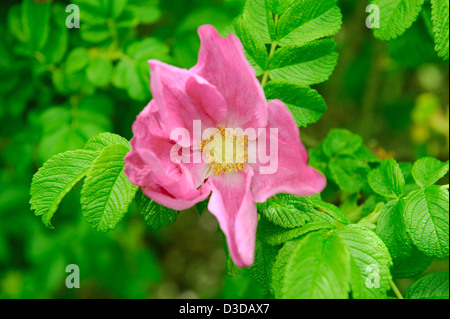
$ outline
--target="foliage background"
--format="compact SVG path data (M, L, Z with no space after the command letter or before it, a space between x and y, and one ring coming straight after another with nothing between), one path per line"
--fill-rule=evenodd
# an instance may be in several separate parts
M53 155L67 150L81 148L91 136L104 131L114 132L130 140L132 122L149 100L147 59L155 58L187 69L196 63L199 42L196 30L199 25L211 24L220 29L227 27L242 12L244 0L174 0L170 1L144 0L121 1L127 5L110 8L90 6L90 0L73 1L81 6L81 29L65 29L67 1L51 1L42 5L30 0L18 1L5 0L0 6L0 298L88 298L92 297L147 298L253 298L264 297L264 291L244 272L234 277L226 276L224 249L215 219L208 212L199 216L195 209L181 213L175 223L156 231L148 228L134 205L114 232L98 233L82 219L79 202L79 184L63 201L53 220L54 230L46 229L30 210L29 191L32 176L41 165ZM449 117L448 64L437 57L427 24L430 5L426 0L423 13L406 34L391 43L379 42L365 25L367 1L340 0L339 5L344 16L342 29L336 37L339 56L337 67L328 82L314 87L323 95L328 107L320 121L301 130L303 142L310 149L318 146L332 128L346 128L362 136L369 147L381 159L393 157L398 161L412 161L424 156L432 156L444 161L448 160L449 144ZM81 288L69 290L65 286L65 265L78 264L81 270ZM427 271L448 270L448 259L433 263ZM397 282L403 293L412 280L408 279Z

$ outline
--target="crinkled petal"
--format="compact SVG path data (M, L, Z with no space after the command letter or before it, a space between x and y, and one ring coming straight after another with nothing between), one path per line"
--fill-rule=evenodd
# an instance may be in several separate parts
M185 182L171 183L168 178L164 186L160 184L156 183L157 179L150 167L142 160L136 152L131 151L127 156L125 160L125 173L133 184L141 187L143 192L150 198L159 204L160 204L175 210L182 210L187 209L209 197L210 191L209 185L201 185L197 188L188 190ZM179 193L176 197L171 193Z
M199 195L194 199L188 200L181 198L175 197L170 194L163 188L160 185L155 184L142 188L142 190L146 195L157 203L161 205L165 206L171 209L179 211L191 208L196 204L203 201L207 199L210 194L210 190L209 185L203 185L199 191Z
M256 77L253 69L246 59L243 47L241 43L237 37L231 34L226 38L222 38L215 29L215 28L209 25L199 27L199 33L201 41L201 47L199 53L198 63L191 70L204 78L210 83L216 87L225 99L227 106L227 121L226 126L232 128L240 127L244 130L249 127L256 128L265 127L267 123L267 105L264 93L262 88Z
M224 174L212 177L207 181L210 182L212 193L208 206L209 211L216 216L222 230L226 237L228 249L233 260L239 267L244 267L251 266L254 261L254 255L257 224L258 220L256 206L254 202L250 188L253 172L249 166L247 169L237 173Z
M202 160L201 159L200 163L195 163L193 159L193 156L190 157L190 162L188 163L183 163L186 168L189 169L193 176L196 187L198 187L204 183L207 177L210 170L212 170L211 166L207 163L206 163ZM192 150L193 154L197 153L201 158L201 151L199 150Z
M275 153L278 159L278 164L277 168L273 174L262 174L262 167L269 167L269 163L263 164L260 162L252 165L255 173L251 186L254 198L256 202L264 202L269 198L279 193L287 193L299 196L307 196L319 193L326 187L326 180L324 176L308 165L309 156L301 141L299 130L290 112L287 108L284 103L279 100L273 100L269 102L269 120L266 132L267 150L266 154L270 154L270 135L270 128L278 128L278 149Z
M202 171L195 168L203 164L192 164L189 168L182 162L178 163L171 158L171 154L173 148L178 149L179 145L172 141L168 137L162 136L165 130L159 126L158 119L158 108L156 103L150 103L138 116L133 126L134 137L131 141L131 150L127 155L125 159L125 172L132 183L141 187L152 187L156 193L159 188L164 189L164 194L185 201L191 202L203 195L203 191L198 189L199 187L198 181L205 178L206 173L201 177Z
M192 145L194 137L194 121L201 120L200 135L204 129L217 127L217 125L225 122L226 112L226 104L223 97L214 86L208 83L208 81L193 72L168 65L159 61L151 60L149 62L151 69L151 88L154 99L159 107L159 112L169 136L173 129L185 128L190 135L189 143L177 140L184 148ZM201 139L201 134L195 142L199 143Z

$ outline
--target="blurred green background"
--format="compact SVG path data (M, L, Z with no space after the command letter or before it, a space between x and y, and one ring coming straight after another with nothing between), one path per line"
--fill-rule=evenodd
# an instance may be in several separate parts
M3 0L0 5L0 298L264 298L263 290L243 273L234 278L226 276L226 263L222 240L215 218L209 212L199 216L195 210L181 212L176 223L157 231L150 230L133 206L115 231L105 234L96 232L82 219L79 201L79 185L64 199L53 220L54 230L47 229L29 208L29 189L32 176L42 164L54 154L83 147L88 138L100 132L110 131L131 139L131 126L136 116L150 100L148 59L157 59L187 69L196 63L199 44L197 26L210 23L220 30L228 27L241 11L245 0L110 0L74 0L70 2L80 5L81 29L69 29L65 26L67 1ZM331 128L346 128L363 136L366 143L379 158L395 157L399 161L412 161L423 156L431 156L448 161L449 143L449 120L448 62L442 62L436 55L430 31L429 0L417 22L400 38L390 43L383 43L373 38L371 31L365 27L367 0L340 0L340 5L344 18L342 30L336 37L339 55L338 66L329 81L316 87L326 100L328 108L319 122L302 130L302 138L308 149L317 146ZM67 289L65 285L65 267L69 264L79 264L81 276L81 289Z

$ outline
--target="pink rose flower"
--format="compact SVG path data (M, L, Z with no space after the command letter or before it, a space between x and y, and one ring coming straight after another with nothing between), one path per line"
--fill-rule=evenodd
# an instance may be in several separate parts
M215 215L225 236L232 259L240 267L251 266L254 261L254 252L258 217L255 202L262 202L279 193L287 193L299 196L307 196L321 192L326 184L325 177L307 165L308 154L300 139L299 130L290 112L281 100L266 101L264 92L244 54L243 46L234 34L223 39L211 25L198 28L201 41L198 64L188 71L150 59L152 100L138 116L133 126L132 151L125 157L125 172L132 183L140 187L147 196L158 203L175 210L187 209L209 197L208 210ZM248 159L247 153L251 140L238 134L225 135L224 131L229 128L255 129L265 129L251 142L257 144L261 139L270 140L270 128L278 130L276 154L278 163L277 170L271 174L263 174L261 168L265 166L258 156L252 163ZM238 143L245 148L245 156L238 162L234 153L224 161L211 151L210 139L195 135L194 122L200 120L202 133L206 128L216 128L218 133L212 133L216 139L232 145ZM174 161L170 155L174 147L206 154L209 160L198 163L191 161ZM171 138L171 132L179 127L191 133L188 139Z

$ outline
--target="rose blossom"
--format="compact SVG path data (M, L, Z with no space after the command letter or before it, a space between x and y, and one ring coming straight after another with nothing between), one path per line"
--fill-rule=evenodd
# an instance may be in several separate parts
M326 184L325 177L307 165L308 154L300 139L299 130L291 114L283 102L279 100L266 101L263 89L255 76L255 72L245 58L243 47L237 37L230 35L223 39L211 25L199 27L201 46L197 65L188 71L150 59L152 100L138 116L133 126L134 137L131 141L132 151L125 157L125 171L131 182L140 187L147 196L158 203L175 210L187 209L209 197L208 210L215 215L226 238L229 251L234 262L240 267L251 266L254 260L255 241L258 217L255 202L262 202L279 193L287 193L299 196L306 196L321 192ZM266 136L257 136L256 144L262 137L269 141L270 128L278 128L278 147L277 152L278 168L274 174L262 174L261 169L264 165L257 158L255 164L245 160L237 161L235 154L219 156L208 145L211 140L234 144L239 143L247 150L248 139L236 133L227 139L223 133L226 128L254 129L257 133L263 127ZM200 120L202 129L217 128L214 139L206 139L190 134L190 138L179 141L170 138L173 129L182 128L193 134L193 122ZM198 163L174 162L170 155L174 145L196 152L207 152L208 161Z

